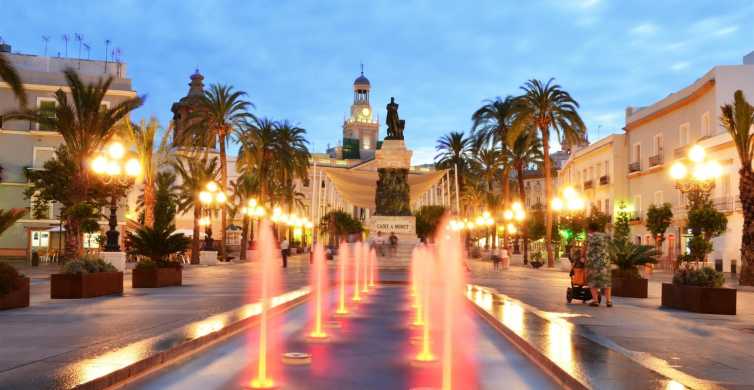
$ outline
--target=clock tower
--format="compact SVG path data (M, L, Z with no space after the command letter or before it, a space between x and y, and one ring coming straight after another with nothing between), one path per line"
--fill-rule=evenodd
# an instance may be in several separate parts
M379 121L374 117L370 101L370 81L364 76L362 64L362 70L360 76L353 82L354 100L350 112L350 117L346 118L343 124L343 148L342 152L343 158L367 160L374 157L377 145L379 126Z

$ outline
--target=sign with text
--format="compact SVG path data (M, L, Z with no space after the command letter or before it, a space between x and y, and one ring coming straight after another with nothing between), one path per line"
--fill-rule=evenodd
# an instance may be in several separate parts
M395 233L401 235L415 235L416 228L415 227L415 217L411 216L372 216L369 220L368 226L370 230L370 234L375 234L379 231L383 232L383 234Z

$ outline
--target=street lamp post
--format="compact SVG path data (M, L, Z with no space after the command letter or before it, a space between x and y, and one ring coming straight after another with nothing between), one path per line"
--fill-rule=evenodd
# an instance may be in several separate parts
M585 209L585 201L581 195L573 187L569 186L564 188L562 195L554 197L551 201L551 206L553 211L558 214L558 224L560 225L562 215L572 218L574 217ZM564 245L564 249L567 249Z
M689 148L687 157L676 161L671 165L669 173L672 179L675 180L675 186L680 192L688 197L688 200L692 206L708 198L715 185L715 178L721 175L722 169L719 163L715 160L707 158L705 150L701 145L694 145ZM682 224L679 228L679 234L677 242L677 252L681 253L684 226Z
M205 251L213 251L212 226L212 212L215 207L223 205L227 200L227 196L214 181L211 181L206 184L205 190L199 193L199 199L201 204L207 211L208 217L200 219L200 225L205 225L205 241L202 249Z
M135 158L126 158L126 149L121 142L113 142L106 146L104 150L97 155L91 162L91 168L93 172L102 178L106 184L115 184L126 185L141 173L141 167L139 161ZM120 252L119 237L119 233L117 229L117 202L116 191L114 188L111 196L109 222L109 229L106 233L107 240L105 247L105 252Z
M510 234L514 235L518 233L520 227L526 216L523 206L520 201L514 201L510 208L503 211L503 219L505 223L504 227L506 235ZM513 254L519 254L520 252L518 242L516 238ZM524 250L525 254L525 261L528 251L526 246ZM506 248L507 251L510 248Z

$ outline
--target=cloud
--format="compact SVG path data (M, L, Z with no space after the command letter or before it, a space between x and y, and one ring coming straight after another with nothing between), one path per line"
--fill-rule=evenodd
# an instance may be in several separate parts
M637 25L631 28L629 32L633 35L639 35L643 36L652 35L657 32L658 26L653 23L649 22L645 22Z
M412 165L430 164L434 162L434 158L437 152L433 147L423 146L412 148L413 152L412 161Z
M688 69L690 65L690 63L686 61L680 61L671 65L671 70L676 71L676 72Z

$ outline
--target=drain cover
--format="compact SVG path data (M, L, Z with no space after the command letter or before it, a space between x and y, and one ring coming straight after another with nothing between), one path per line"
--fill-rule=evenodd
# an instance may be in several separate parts
M307 353L301 352L290 352L283 354L282 360L284 364L293 365L305 365L311 363L311 355Z

